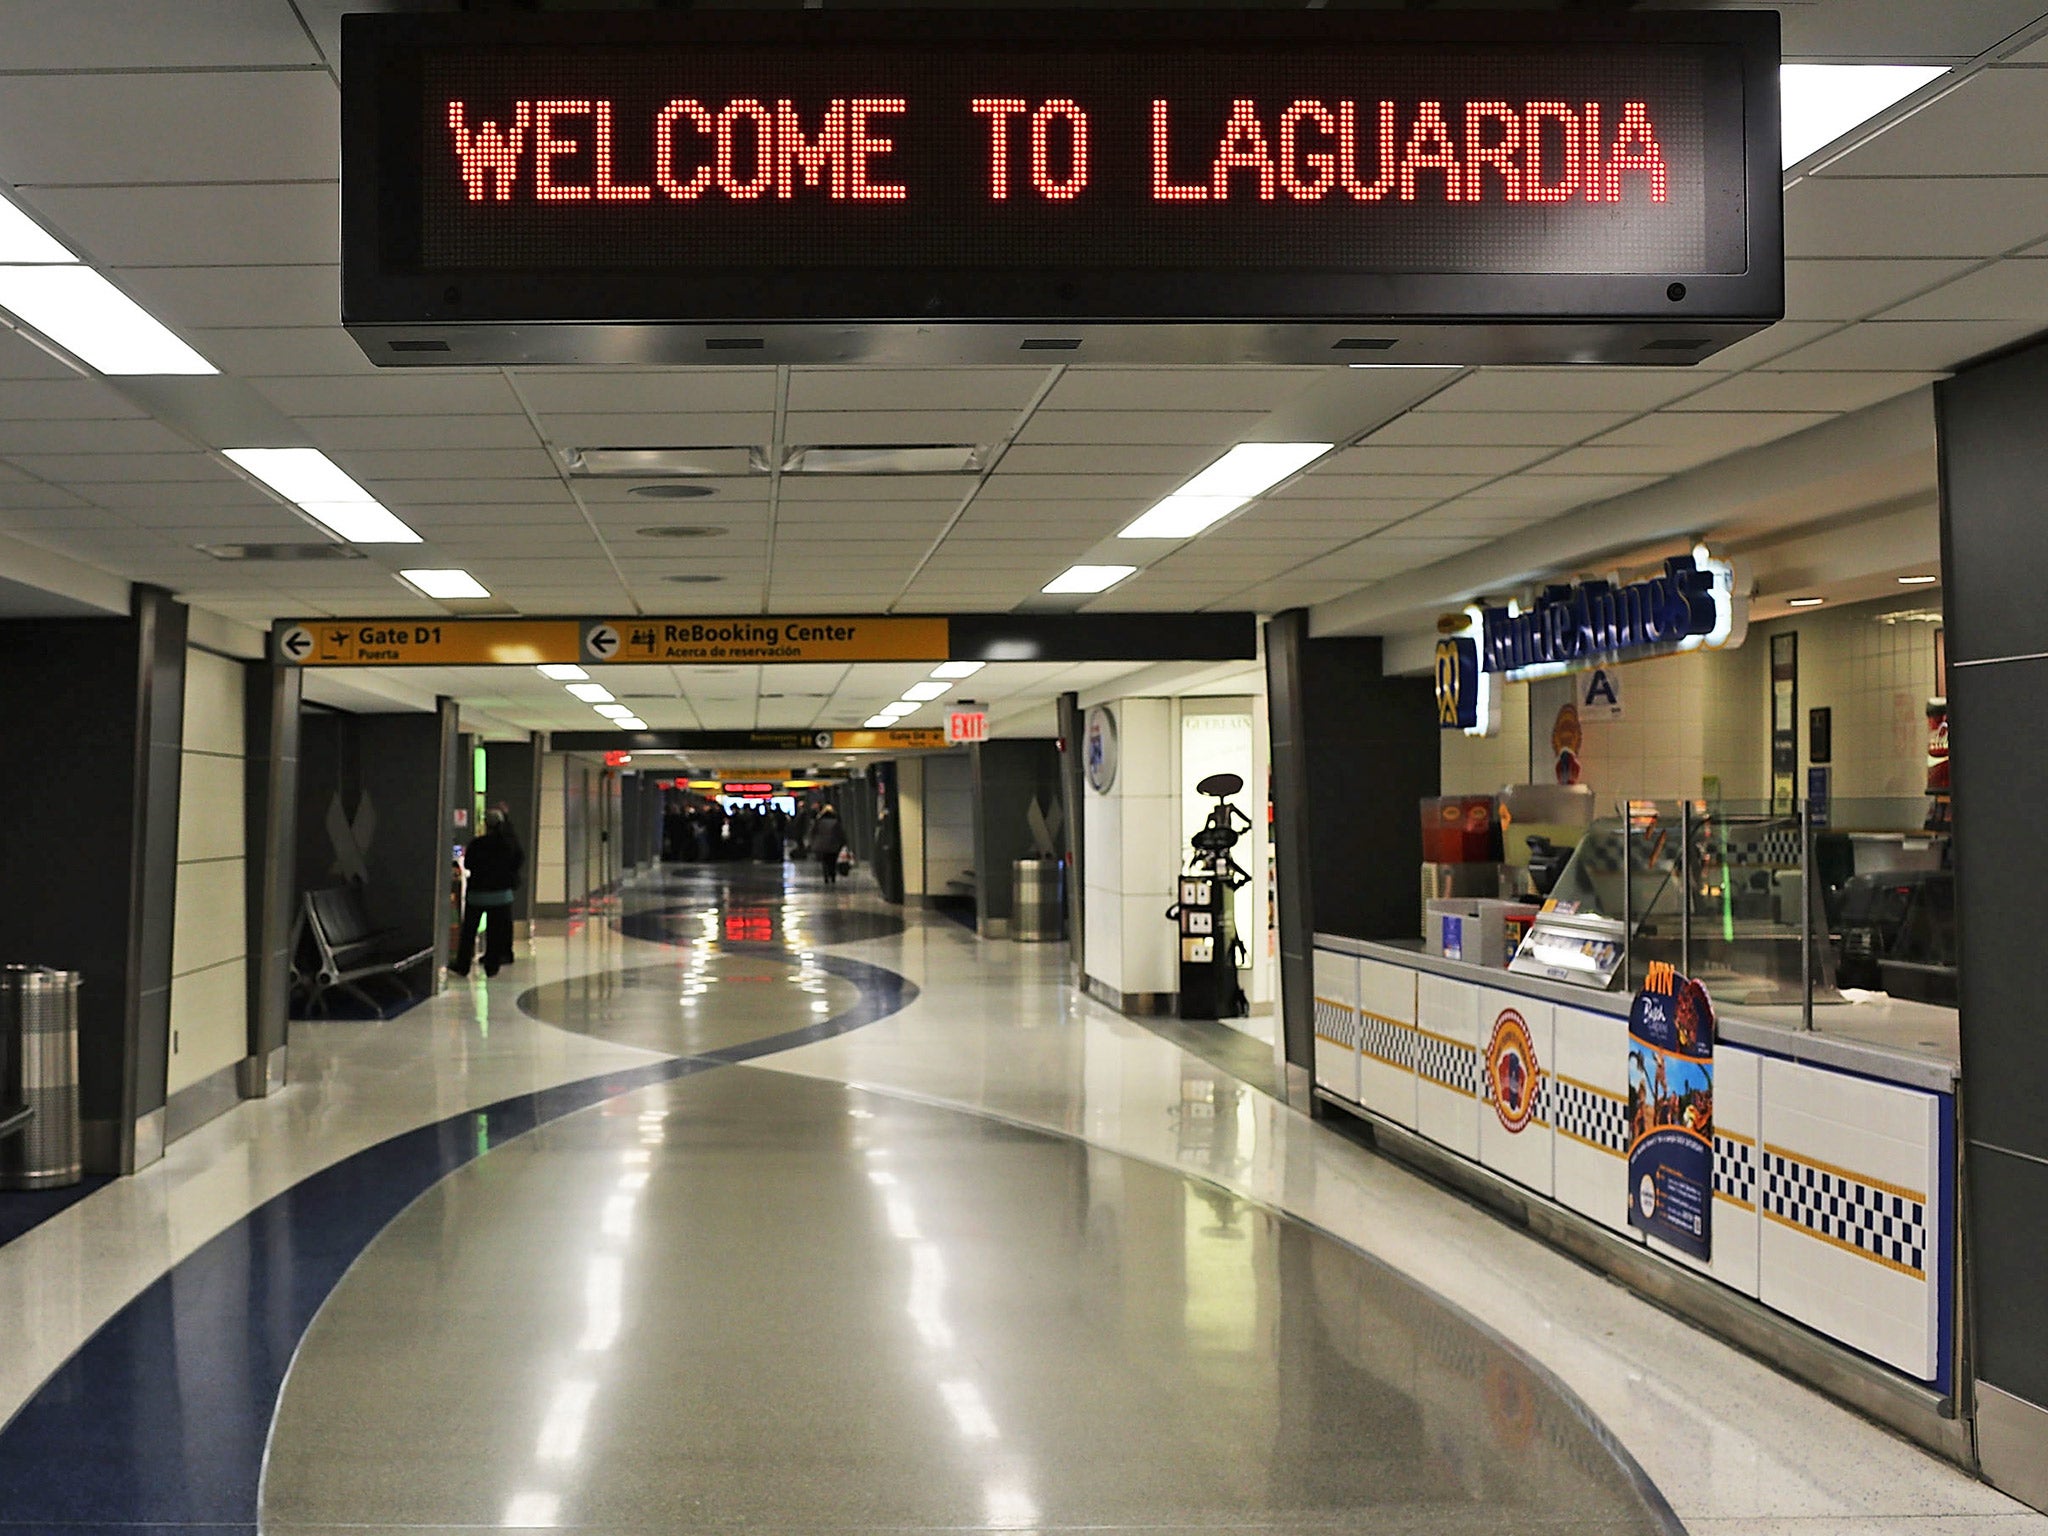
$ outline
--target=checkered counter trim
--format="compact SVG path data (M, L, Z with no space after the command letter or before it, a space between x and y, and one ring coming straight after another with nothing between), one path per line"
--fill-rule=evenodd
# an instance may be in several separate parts
M1476 1099L1481 1091L1480 1052L1474 1047L1418 1030L1415 1039L1415 1068L1421 1078Z
M1314 1032L1323 1039L1356 1050L1360 1043L1359 1019L1356 1011L1345 1005L1318 996L1314 1003Z
M1548 1086L1556 1131L1621 1158L1626 1151L1626 1107L1622 1099L1569 1079L1550 1076Z
M1416 1070L1418 1032L1414 1026L1367 1012L1361 1012L1360 1019L1362 1042L1361 1049L1376 1060L1400 1070L1412 1072Z
M1748 1209L1755 1208L1757 1189L1757 1157L1755 1145L1745 1140L1732 1138L1716 1133L1714 1149L1714 1192Z
M1924 1279L1929 1239L1925 1196L1884 1186L1851 1173L1805 1160L1784 1150L1766 1145L1762 1150L1763 1210L1767 1217L1904 1274Z

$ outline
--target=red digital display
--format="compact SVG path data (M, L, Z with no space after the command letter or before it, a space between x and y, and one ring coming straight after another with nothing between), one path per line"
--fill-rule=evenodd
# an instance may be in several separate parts
M1711 237L1718 203L1741 195L1741 180L1716 175L1707 143L1712 49L1635 50L1591 57L1383 50L1365 70L1339 56L1171 54L1122 60L1093 55L841 55L829 60L712 47L672 59L635 52L499 53L427 61L420 130L423 207L416 258L423 271L563 267L852 267L921 263L973 268L1058 259L1084 267L1252 266L1491 272L1739 272L1747 249Z
M767 798L777 794L779 786L775 783L763 781L749 781L747 782L726 782L722 784L722 793L727 796L738 798Z
M841 324L917 327L1070 319L1080 326L1239 321L1266 326L1371 319L1435 326L1505 321L1497 351L1547 325L1575 360L1621 343L1605 329L1566 334L1572 322L1699 321L1699 349L1720 345L1782 311L1775 18L1765 14L1250 12L991 12L946 10L368 15L344 20L344 309L359 337L374 326ZM630 360L587 335L526 329L475 355L518 361ZM377 361L464 361L439 342L378 332ZM849 332L802 355L817 361L871 356ZM759 339L705 337L700 348L756 348Z

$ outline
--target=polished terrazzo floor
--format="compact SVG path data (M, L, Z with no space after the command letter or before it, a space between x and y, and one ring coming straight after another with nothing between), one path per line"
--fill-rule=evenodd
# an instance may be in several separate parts
M1775 1536L2048 1531L2046 1521L1325 1131L1197 1057L1074 994L1058 948L991 943L797 872L718 869L636 885L621 911L391 1023L299 1026L291 1091L205 1126L147 1174L106 1188L0 1252L0 1411L0 1530L539 1528L601 1530L1658 1531L1678 1528Z

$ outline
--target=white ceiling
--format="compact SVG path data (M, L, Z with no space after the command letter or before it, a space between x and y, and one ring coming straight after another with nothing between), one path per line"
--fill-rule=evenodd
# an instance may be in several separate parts
M231 445L152 411L12 334L0 333L0 577L22 575L29 552L50 552L117 577L161 583L229 620L439 612L388 574L398 564L464 566L512 610L575 613L1011 610L1072 561L1132 559L1144 572L1087 605L1101 610L1275 609L1332 602L1388 582L1429 591L1428 568L1525 529L1917 390L1961 362L2036 332L2048 315L2048 52L2040 0L1828 0L1782 6L1791 58L1919 60L1961 66L1935 97L1848 154L1816 157L1787 189L1788 320L1696 369L979 368L975 369L373 370L338 325L336 20L342 0L0 0L0 177L63 236L415 526L429 543L332 564L241 565L216 562L197 545L317 539L317 531L208 450ZM982 476L838 481L781 477L725 481L701 501L652 501L561 473L558 449L602 445L793 445L908 441L992 444L995 465ZM1224 526L1179 546L1117 542L1115 530L1234 442L1310 422L1349 445ZM656 725L852 725L893 688L861 667L799 681L792 667L700 688L670 674L646 717ZM558 723L519 689L464 674L464 693L536 726ZM637 530L677 522L724 528L717 538L663 541ZM1037 700L1076 683L1048 676L1024 684Z

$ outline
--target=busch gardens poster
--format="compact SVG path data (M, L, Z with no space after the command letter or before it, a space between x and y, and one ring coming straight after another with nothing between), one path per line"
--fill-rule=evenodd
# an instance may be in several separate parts
M1652 965L1642 990L1635 996L1629 1018L1628 1111L1629 1224L1702 1260L1710 1259L1714 1150L1713 1144L1714 1016L1705 988L1660 962Z

